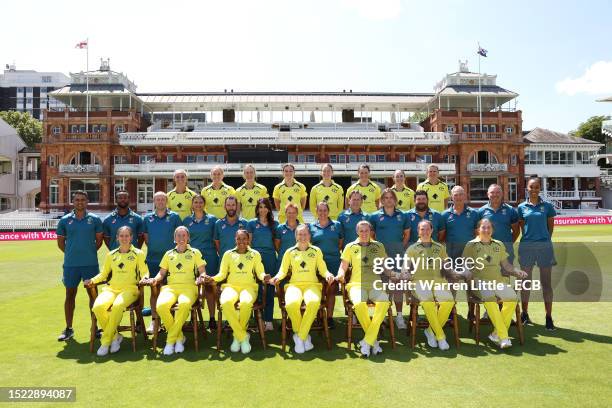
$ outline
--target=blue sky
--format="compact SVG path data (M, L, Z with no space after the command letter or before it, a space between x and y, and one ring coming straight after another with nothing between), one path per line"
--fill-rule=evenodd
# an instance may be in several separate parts
M90 67L98 66L100 57L110 57L112 69L127 73L141 91L268 90L329 90L429 92L446 73L457 71L458 59L468 59L471 70L477 70L476 41L489 51L489 58L483 59L482 72L498 74L498 85L519 93L518 108L523 110L524 130L537 126L568 132L593 114L612 114L612 103L594 102L600 97L612 95L612 1L513 1L509 2L365 0L253 1L114 1L96 2L55 0L46 2L14 1L3 5L3 13L15 17L4 20L0 32L4 40L0 50L0 63L17 62L17 68L69 72L85 70L85 52L73 48L76 43L86 38L90 40Z

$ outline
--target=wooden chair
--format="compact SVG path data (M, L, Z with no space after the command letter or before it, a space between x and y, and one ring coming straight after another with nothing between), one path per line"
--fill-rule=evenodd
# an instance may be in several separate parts
M148 338L142 313L142 309L144 304L144 292L143 287L138 285L139 295L136 301L135 301L129 306L126 309L130 316L130 326L120 325L117 328L117 332L127 331L131 332L132 351L136 352L136 337L138 332L143 335L145 343L147 342ZM94 353L94 343L96 338L97 324L97 318L91 309L90 311L91 318L90 341L90 352ZM85 287L91 299L95 301L98 295L98 286L108 282L102 282L90 287ZM136 330L137 324L139 331ZM111 306L109 310L113 307Z
M492 325L491 321L488 317L484 318L481 318L480 313L481 305L485 302L473 292L470 291L468 294L469 301L475 304L474 313L474 317L470 316L468 323L469 332L475 331L475 341L478 346L480 339L480 325L483 324ZM515 319L512 321L511 326L515 326L517 330L517 334L521 345L524 345L524 327L521 318L521 312L518 300L515 309ZM498 299L498 303L500 306L504 303Z
M186 321L182 329L184 333L192 332L194 339L194 346L196 351L199 351L199 338L198 333L200 325L202 326L202 334L205 339L206 335L202 313L204 290L204 285L198 285L197 297L191 308L190 320ZM152 315L154 324L153 331L153 351L157 352L157 340L161 322L156 310L156 302L161 289L161 284L151 286L152 296ZM172 306L171 311L174 314L178 309L178 303L176 303Z
M282 281L276 282L275 287L280 309L281 309L281 343L282 351L286 352L287 337L287 333L292 330L291 323L286 310L285 293L283 282L289 282L291 273L290 271ZM318 310L316 318L311 327L311 331L322 331L325 337L327 349L331 349L331 339L327 322L328 312L326 306L326 296L327 282L323 279L319 277L319 280L322 284L322 294L321 303ZM300 310L303 315L305 309L305 305L303 301Z
M350 267L345 274L345 284L341 284L341 290L345 312L348 318L347 327L347 347L349 351L352 349L352 334L353 328L364 329L359 322L355 323L353 322L354 310L354 305L351 301L346 286L350 279L353 270ZM396 348L395 330L391 304L387 312L389 328L389 336L392 349ZM375 308L375 302L368 300L367 303L368 308ZM381 328L385 323L383 322Z
M429 323L426 319L419 321L418 318L418 310L420 303L419 299L410 291L407 297L407 303L410 307L410 321L407 328L409 337L411 337L411 347L414 348L416 343L416 332L417 328L421 328L425 329L429 327ZM442 326L443 328L449 325L452 327L455 341L456 348L460 348L459 324L458 322L456 306L456 301L451 312L452 317L450 322L443 322Z
M266 303L267 284L264 283L255 276L255 280L259 283L261 288L258 292L258 297L253 305L252 313L254 314L255 320L255 325L251 325L247 326L247 331L253 332L258 331L260 336L263 348L265 350L267 346L265 335L263 316L263 311L265 307ZM232 330L229 325L223 326L222 323L223 319L220 301L221 291L220 286L227 281L222 281L211 287L215 294L215 296L218 314L217 321L217 351L221 350L222 333L225 332L229 334ZM239 311L239 301L237 301L235 306Z

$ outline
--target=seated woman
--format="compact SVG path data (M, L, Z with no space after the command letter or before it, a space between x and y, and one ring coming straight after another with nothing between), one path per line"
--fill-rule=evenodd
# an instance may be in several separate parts
M266 274L260 253L249 247L249 234L245 229L240 229L235 233L236 247L224 254L218 274L212 277L206 277L207 282L214 284L227 280L226 284L222 285L222 291L220 297L220 304L225 318L233 330L234 338L230 348L232 352L242 351L243 355L249 353L251 349L249 341L249 335L246 331L251 314L253 305L257 298L258 286L255 276L262 281L270 280L270 275ZM239 314L236 310L235 304L239 301Z
M111 354L119 351L121 342L123 338L116 330L121 321L124 311L137 300L139 295L138 284L142 277L147 278L149 273L145 260L145 253L132 245L133 232L129 226L121 226L117 232L117 239L119 243L119 247L107 253L102 271L91 279L84 281L85 287L91 287L101 282L108 281L108 285L103 288L94 303L92 310L100 324L103 331L100 347L97 352L98 357L108 355L109 347Z
M206 263L202 258L201 252L189 246L189 230L183 226L178 226L174 233L174 239L176 243L176 247L166 252L161 260L159 273L155 277L142 282L151 285L158 285L167 277L167 285L162 287L156 303L156 310L167 331L167 340L163 352L164 356L183 352L185 339L182 330L184 324L194 303L197 299L197 285L204 284L205 267ZM178 302L178 309L173 316L170 309Z
M502 275L502 270L508 274L520 279L527 279L527 273L513 266L508 260L508 255L503 242L492 239L493 227L490 219L481 219L477 226L478 237L468 242L463 252L463 257L479 261L471 271L472 278L476 281L475 287L479 287L480 282L489 282L506 283L502 289L491 289L484 287L480 289L478 295L484 303L485 308L494 327L494 331L489 335L489 339L503 349L512 345L508 335L508 331L517 302L517 295L509 283L507 277ZM502 307L500 312L497 300L502 300Z
M300 354L313 349L313 345L309 333L312 324L317 314L321 301L322 287L316 276L321 276L330 284L335 278L328 270L323 258L323 253L319 248L310 244L310 233L307 225L301 224L296 229L296 245L288 249L283 256L280 268L275 277L270 280L270 284L275 284L285 278L291 270L291 276L289 281L285 286L285 306L293 327L294 334L293 339L295 343L295 352ZM300 310L302 301L307 305L303 317Z
M426 219L418 223L418 240L406 250L409 261L410 274L406 269L402 271L402 277L415 281L415 295L424 311L430 326L424 331L429 347L437 347L441 350L448 350L449 346L443 330L443 326L449 317L455 303L453 295L450 290L444 290L433 286L436 284L445 283L455 278L455 274L444 269L444 264L448 257L444 246L437 242L432 241L432 223Z
M383 352L377 340L380 327L390 306L389 295L385 292L374 288L374 281L381 278L373 272L374 259L388 257L382 243L371 239L372 225L364 220L357 223L356 228L358 239L347 244L341 255L341 263L336 280L345 283L345 275L348 268L352 268L350 282L346 285L349 297L353 305L355 313L365 333L364 339L359 342L362 356L368 357L371 351L374 355ZM370 319L367 301L375 302L374 316Z

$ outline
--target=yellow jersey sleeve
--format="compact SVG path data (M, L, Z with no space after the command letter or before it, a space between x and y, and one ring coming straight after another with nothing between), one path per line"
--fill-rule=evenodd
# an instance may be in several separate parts
M352 263L352 257L353 249L352 251L353 244L350 244L346 245L342 252L341 256L341 260L347 262L350 266Z
M139 272L140 278L148 278L150 273L148 267L146 263L146 257L144 252L140 250L137 254L137 267Z
M275 277L279 280L283 280L287 275L288 274L291 263L291 261L292 253L295 247L292 247L287 250L284 254L281 263L281 265L277 274Z
M282 184L278 184L274 187L273 192L273 197L274 199L281 200L280 191L280 185Z
M194 259L195 267L198 268L206 265L206 261L203 259L202 254L198 249L194 248L192 248L192 250L194 254Z
M92 282L96 284L106 281L112 269L112 252L114 251L112 251L106 254L104 264L102 270L95 276L91 279Z
M231 261L231 251L228 251L223 255L218 273L214 276L213 275L213 280L216 282L221 282L227 279L229 272Z
M162 258L162 259L159 266L160 266L160 268L165 270L168 271L169 269L169 252L171 251L167 251Z
M309 208L311 213L315 216L316 216L316 207L318 203L317 196L317 192L321 184L316 184L318 185L313 186L310 193L309 202Z
M257 277L262 281L264 280L265 274L265 269L263 264L261 255L259 252L255 252L254 261L253 259L254 265L254 270Z
M375 200L379 200L381 197L381 189L379 185L375 183L372 182L373 185L374 183L375 189Z
M316 262L317 272L321 277L325 279L328 269L326 264L324 260L322 251L318 248L317 249Z

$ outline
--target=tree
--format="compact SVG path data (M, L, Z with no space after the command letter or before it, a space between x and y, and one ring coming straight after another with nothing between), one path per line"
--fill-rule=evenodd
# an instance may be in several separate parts
M570 132L570 135L583 138L601 143L605 145L607 141L607 136L602 133L602 122L605 120L609 120L610 116L602 116L593 116L588 119L585 122L581 123L575 131Z
M0 118L16 129L17 133L21 137L28 147L35 147L35 143L40 143L42 138L42 123L26 112L10 111L0 111Z
M421 111L417 112L415 112L411 115L410 120L410 122L417 122L419 123L426 119L429 116L427 112Z

